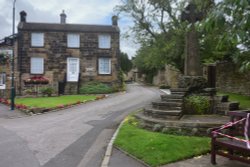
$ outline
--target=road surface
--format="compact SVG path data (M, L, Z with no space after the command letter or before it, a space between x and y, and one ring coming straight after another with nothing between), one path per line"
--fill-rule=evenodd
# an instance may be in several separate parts
M116 128L123 118L129 113L143 107L143 106L160 97L160 91L151 87L145 87L134 84L128 85L127 93L119 93L102 100L92 102L60 111L35 116L7 119L9 118L0 118L0 167L99 167L101 163L106 147Z

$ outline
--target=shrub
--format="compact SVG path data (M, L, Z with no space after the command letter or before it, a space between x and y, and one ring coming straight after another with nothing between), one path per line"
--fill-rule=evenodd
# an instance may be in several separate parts
M113 91L112 87L109 86L105 84L98 82L89 82L85 84L80 88L80 94L101 94L112 93Z
M209 98L204 96L200 96L192 95L187 97L186 97L184 101L184 113L187 114L205 114L209 113L210 105Z
M172 88L168 85L163 84L158 87L161 89L168 89Z
M121 84L116 85L118 84L114 85L113 86L114 90L117 91L125 91L126 89L125 78L124 73L121 69L118 74L118 79L120 83Z
M54 90L52 87L45 87L41 89L41 93L44 95L50 96L49 97L53 94Z

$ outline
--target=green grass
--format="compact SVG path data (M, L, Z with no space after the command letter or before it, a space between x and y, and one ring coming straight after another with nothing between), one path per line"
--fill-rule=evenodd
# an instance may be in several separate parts
M148 164L154 167L172 162L189 158L209 152L210 148L210 138L200 137L181 136L169 135L153 132L147 131L139 128L132 124L130 124L127 120L121 128L116 140L115 141L115 145L136 157L142 160Z
M233 93L229 93L219 92L218 95L229 95L229 100L232 101L236 101L240 102L240 108L245 109L249 108L250 110L250 96L246 96L238 94Z
M95 96L77 95L64 95L66 96L51 97L47 97L29 98L17 98L16 100L16 104L21 104L25 105L29 107L41 107L50 108L55 107L59 105L62 105L75 103L78 101L82 101L80 102L86 101L93 100L97 97Z

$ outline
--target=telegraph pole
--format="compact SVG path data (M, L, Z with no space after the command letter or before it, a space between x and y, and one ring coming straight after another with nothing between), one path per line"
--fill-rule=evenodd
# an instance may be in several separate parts
M12 29L12 44L13 42L12 51L12 59L11 63L12 67L11 74L11 110L14 110L15 108L15 91L14 76L14 66L15 64L14 59L15 53L14 55L15 51L14 39L15 31L15 6L16 0L14 0L13 3L13 16L12 20L13 18L12 22L13 20Z

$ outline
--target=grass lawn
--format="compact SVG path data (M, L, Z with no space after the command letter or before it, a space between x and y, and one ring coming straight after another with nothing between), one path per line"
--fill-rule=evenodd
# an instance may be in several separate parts
M229 95L229 100L232 101L236 101L240 102L240 108L245 109L249 108L250 110L250 96L246 96L233 93L230 93L218 92L219 95Z
M154 167L176 161L189 158L209 152L210 148L210 138L200 137L178 136L173 135L169 135L153 132L148 131L138 128L135 124L137 123L128 123L131 121L126 121L121 128L116 140L114 144L120 148L140 159L150 165ZM127 118L131 120L131 117Z
M64 95L66 96L51 97L47 97L29 98L17 98L16 100L16 104L21 104L25 105L29 107L43 107L50 108L55 107L59 105L62 105L75 103L78 101L88 101L96 99L96 96L84 95Z

